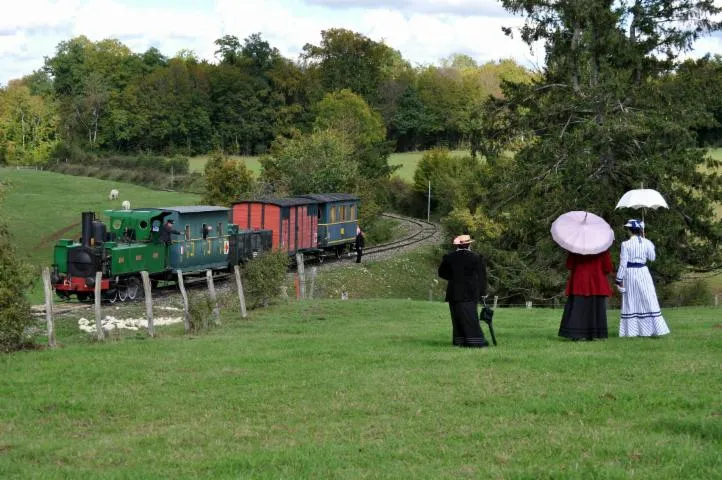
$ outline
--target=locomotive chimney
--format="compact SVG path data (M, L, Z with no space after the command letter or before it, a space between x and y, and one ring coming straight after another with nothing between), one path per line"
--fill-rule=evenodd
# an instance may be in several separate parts
M90 246L92 235L93 237L93 228L94 212L82 212L82 226L81 241L83 246L86 247Z

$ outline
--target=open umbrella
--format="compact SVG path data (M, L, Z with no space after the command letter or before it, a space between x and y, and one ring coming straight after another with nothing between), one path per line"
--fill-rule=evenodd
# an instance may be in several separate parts
M561 215L554 221L551 227L552 239L563 248L571 252L584 255L596 254L608 250L614 240L614 232L606 221L600 217L592 213L584 211L572 211Z
M615 208L647 208L656 209L661 207L664 208L669 208L666 201L658 191L651 189L634 189L625 193L618 202Z

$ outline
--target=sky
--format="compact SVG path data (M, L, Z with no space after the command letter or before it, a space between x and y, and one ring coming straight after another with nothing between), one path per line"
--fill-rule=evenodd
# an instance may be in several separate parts
M520 26L524 19L508 15L497 0L12 0L3 5L0 20L0 85L42 68L45 56L53 56L58 43L83 34L93 41L115 37L137 53L155 47L168 57L183 49L193 50L199 57L214 61L215 40L225 35L234 35L241 40L257 32L286 57L296 59L304 44L320 42L322 29L348 28L395 48L413 64L434 64L454 53L465 53L481 63L510 57L530 68L544 64L542 48L532 51L518 39L508 39L500 28ZM701 56L709 52L722 54L722 33L699 40L690 56ZM722 0L715 0L716 4L722 6Z

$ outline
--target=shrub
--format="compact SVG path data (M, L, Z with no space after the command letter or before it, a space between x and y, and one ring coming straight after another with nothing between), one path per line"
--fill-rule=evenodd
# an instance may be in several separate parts
M666 306L697 306L710 305L713 295L708 283L705 280L699 279L693 281L667 285L660 288L659 294L661 302Z
M247 305L252 308L267 304L271 299L278 297L282 283L288 270L289 260L287 253L276 251L262 254L245 264L242 270L242 276Z
M23 335L26 328L30 325L31 319L29 305L25 293L32 283L30 267L16 257L10 233L4 224L0 224L0 351L5 352L16 350L22 347L25 342ZM0 202L7 185L0 183Z
M209 296L207 293L197 293L189 295L188 305L190 329L194 332L199 332L207 328L211 323L210 318L213 310L213 306Z

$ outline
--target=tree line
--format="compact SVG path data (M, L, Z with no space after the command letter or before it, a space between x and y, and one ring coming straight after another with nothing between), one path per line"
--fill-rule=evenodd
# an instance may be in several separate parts
M93 42L82 35L59 43L54 54L47 57L43 68L0 89L0 163L37 163L47 159L54 149L75 147L99 152L197 155L218 149L230 154L258 155L266 152L276 137L290 137L295 132L311 132L323 96L346 89L359 96L382 119L385 140L392 141L392 148L399 151L423 149L438 145L456 146L472 137L478 121L476 111L490 95L500 96L502 81L528 81L534 74L510 59L479 65L466 55L454 55L435 66L412 66L398 51L356 32L342 29L324 30L319 45L307 44L297 60L284 57L257 33L242 40L229 34L215 41L217 63L198 59L192 51L181 51L170 59L154 48L136 54L118 40L110 39Z

